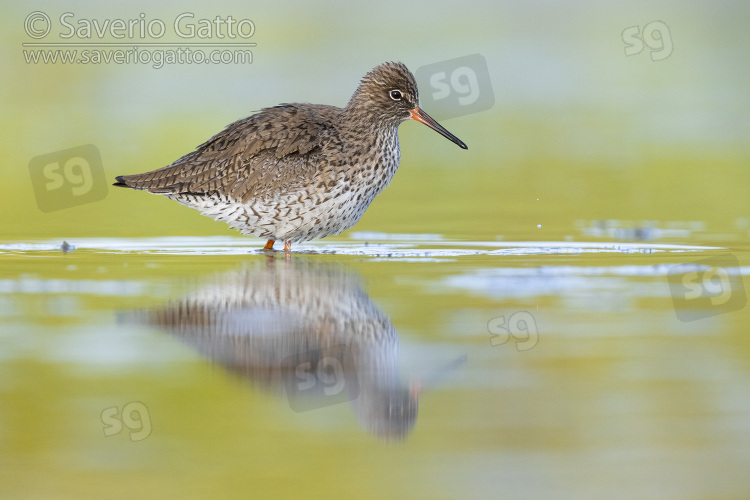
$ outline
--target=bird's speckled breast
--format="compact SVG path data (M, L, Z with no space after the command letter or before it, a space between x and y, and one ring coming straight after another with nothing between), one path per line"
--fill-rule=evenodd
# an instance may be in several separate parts
M353 158L350 154L343 156L344 160L338 165L332 165L329 174L335 177L335 183L328 179L328 184L321 184L311 191L311 197L316 201L312 204L300 205L293 194L289 200L282 204L289 208L292 218L283 217L286 223L278 221L275 228L278 239L297 241L304 241L340 233L356 224L377 195L388 185L398 168L400 155L397 132L392 134L379 136L370 150L365 151Z
M356 224L377 195L388 185L398 168L400 156L397 132L394 128L393 133L379 134L369 149L347 151L347 144L341 144L344 154L321 154L319 172L311 182L270 198L258 198L245 203L222 194L210 197L176 194L167 196L183 204L199 210L202 214L223 222L247 235L283 241L306 241L340 233ZM339 159L335 164L333 158Z

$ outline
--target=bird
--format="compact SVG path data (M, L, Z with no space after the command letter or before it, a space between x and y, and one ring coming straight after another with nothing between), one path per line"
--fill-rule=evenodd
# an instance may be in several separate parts
M364 76L345 107L304 103L286 103L262 109L257 113L229 124L225 129L166 167L139 174L117 176L114 186L131 188L165 196L216 220L225 222L245 235L268 239L263 249L272 251L275 241L284 241L284 252L291 252L292 243L308 241L340 233L356 224L377 195L387 186L398 169L400 158L398 127L403 121L414 120L423 123L463 149L468 147L420 108L418 87L413 75L402 62L386 62L375 67Z

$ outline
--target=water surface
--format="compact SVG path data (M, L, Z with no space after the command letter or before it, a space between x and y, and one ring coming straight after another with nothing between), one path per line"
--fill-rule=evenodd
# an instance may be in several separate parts
M348 241L302 244L292 256L259 250L258 242L244 238L77 239L64 254L56 240L8 242L0 246L0 317L2 321L3 465L10 473L3 488L11 497L108 496L110 491L150 497L161 492L194 497L244 497L252 495L449 498L597 498L617 490L639 498L739 498L747 491L750 439L747 310L737 293L750 262L745 248L641 242L562 242L451 241L440 236L363 233ZM675 301L676 285L669 272L705 277L705 302ZM706 259L720 263L724 273L712 278Z

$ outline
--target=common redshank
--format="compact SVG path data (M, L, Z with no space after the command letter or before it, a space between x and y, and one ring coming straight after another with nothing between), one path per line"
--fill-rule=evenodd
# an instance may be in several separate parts
M389 62L376 67L365 75L345 108L304 103L283 104L268 108L231 124L192 152L163 168L140 174L117 176L115 186L128 187L166 196L217 220L225 222L242 233L268 239L264 249L271 250L276 240L284 241L284 252L290 251L292 243L338 234L356 224L376 196L389 184L399 165L400 151L397 131L400 124L410 118L423 123L464 149L468 149L464 143L444 128L419 107L418 89L413 75L403 63Z

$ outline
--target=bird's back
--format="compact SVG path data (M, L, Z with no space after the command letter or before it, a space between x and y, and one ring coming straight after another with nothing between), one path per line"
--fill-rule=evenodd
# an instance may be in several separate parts
M303 104L283 104L278 106L263 109L259 113L235 122L188 154L166 167L145 173L117 177L118 184L159 194L174 195L208 195L216 193L242 203L289 189L313 179L327 156L340 145L339 132L336 126L343 111L335 106Z

